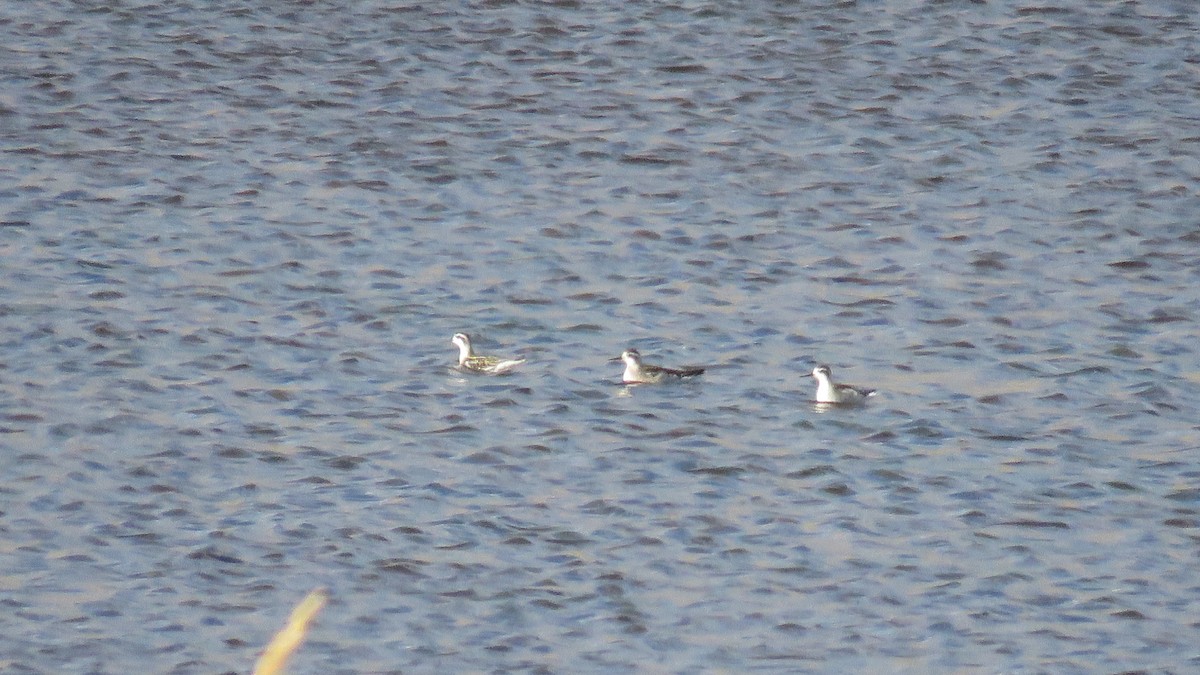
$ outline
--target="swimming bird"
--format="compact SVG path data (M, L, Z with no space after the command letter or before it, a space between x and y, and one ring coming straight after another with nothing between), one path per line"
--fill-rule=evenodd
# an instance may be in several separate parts
M812 371L811 376L817 379L818 384L815 400L819 403L846 404L858 403L866 398L877 394L875 389L865 389L845 384L841 384L833 382L831 368L827 365L820 365Z
M482 373L497 374L505 372L524 362L524 358L509 359L492 356L475 355L469 337L463 333L456 333L452 338L452 343L459 347L459 356L458 363L461 368Z
M640 383L656 383L668 378L678 379L700 375L704 372L704 368L698 368L672 369L643 363L640 354L637 349L631 348L626 350L618 357L614 357L609 361L624 361L626 366L622 376L623 382L627 384Z

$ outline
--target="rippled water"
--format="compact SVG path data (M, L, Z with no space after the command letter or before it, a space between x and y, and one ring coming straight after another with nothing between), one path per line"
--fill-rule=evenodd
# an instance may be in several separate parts
M307 589L325 585L333 598L293 665L295 673L478 672L1186 672L1199 665L1200 447L1196 323L1200 308L1200 29L1192 2L585 3L5 3L0 101L0 477L0 671L40 673L242 673ZM699 382L624 388L611 358L630 345L662 364L710 366ZM808 371L817 363L882 393L861 409L815 410ZM470 331L482 352L525 356L529 362L509 377L470 376L454 369L453 332Z

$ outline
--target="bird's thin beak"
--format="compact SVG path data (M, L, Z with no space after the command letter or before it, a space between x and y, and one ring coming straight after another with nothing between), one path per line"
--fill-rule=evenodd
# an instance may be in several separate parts
M608 359L609 362L614 362L621 361L623 360L623 356L617 356L612 358Z

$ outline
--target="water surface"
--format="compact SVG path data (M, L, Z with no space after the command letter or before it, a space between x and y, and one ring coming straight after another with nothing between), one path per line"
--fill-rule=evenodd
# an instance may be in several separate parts
M333 598L292 667L295 673L484 672L1185 672L1196 668L1198 502L1196 317L1200 311L1198 25L1189 1L1117 4L831 3L378 3L228 6L193 2L84 7L69 3L11 3L0 11L5 63L0 104L0 509L1 669L32 673L243 673L304 592L323 585ZM696 383L624 388L611 358L633 345L655 363L710 367ZM881 394L861 409L816 410L806 374L817 362ZM453 369L452 333L471 332L480 351L528 358L512 376L479 378Z

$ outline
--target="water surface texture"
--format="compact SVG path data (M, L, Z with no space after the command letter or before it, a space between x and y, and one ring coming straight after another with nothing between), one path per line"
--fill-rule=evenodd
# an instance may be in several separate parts
M326 586L332 598L292 666L295 673L1191 672L1200 669L1200 359L1200 18L1192 1L1072 2L201 2L5 2L0 15L0 671L18 673L242 673L307 590ZM612 357L634 345L654 364L710 367L697 382L624 388ZM881 394L861 409L815 409L810 371L817 363ZM529 359L508 377L473 376L455 370L452 333L470 332L480 351Z

